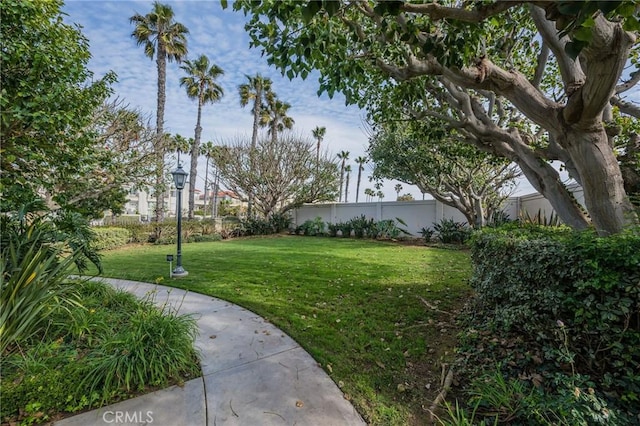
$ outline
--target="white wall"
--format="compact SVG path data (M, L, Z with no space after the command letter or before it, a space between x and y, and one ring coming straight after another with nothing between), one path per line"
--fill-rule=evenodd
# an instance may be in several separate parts
M343 203L307 204L293 211L293 225L298 226L309 220L313 220L319 216L323 222L336 223L345 222L353 218L363 215L376 221L400 218L408 225L402 227L415 236L419 236L422 228L433 228L433 223L438 223L443 219L452 219L458 222L466 223L466 218L461 212L436 200L426 200L422 201ZM554 211L548 201L541 194L535 193L519 197L511 197L505 203L503 210L510 219L516 219L520 216L520 212L527 212L532 217L541 211L548 219ZM568 186L580 203L584 206L584 195L581 187L577 185Z

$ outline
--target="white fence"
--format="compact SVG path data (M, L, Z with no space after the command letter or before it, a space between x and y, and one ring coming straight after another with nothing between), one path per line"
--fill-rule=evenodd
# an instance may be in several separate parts
M466 218L461 212L454 208L447 206L436 200L418 201L350 203L337 203L307 204L293 211L293 219L295 227L319 216L323 222L340 223L364 215L367 219L371 218L376 221L400 218L407 224L403 228L413 235L418 237L420 231L423 227L432 228L434 223L438 223L444 218L466 223ZM514 219L518 218L521 212L533 216L539 212L548 217L554 212L550 204L541 194L536 193L523 196L509 198L505 204L503 210L509 218ZM582 203L584 199L582 189L575 184L571 189L578 201Z

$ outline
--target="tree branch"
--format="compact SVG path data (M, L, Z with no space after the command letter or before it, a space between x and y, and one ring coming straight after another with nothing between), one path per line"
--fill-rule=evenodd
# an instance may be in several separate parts
M405 12L421 14L429 16L432 20L448 19L452 19L470 23L478 23L491 16L499 14L509 9L524 3L523 1L502 1L483 5L472 9L464 9L460 7L447 7L435 2L422 4L406 3L403 2L399 9Z
M634 103L622 100L619 96L615 96L611 98L611 104L617 106L620 110L622 112L633 117L640 119L640 106Z

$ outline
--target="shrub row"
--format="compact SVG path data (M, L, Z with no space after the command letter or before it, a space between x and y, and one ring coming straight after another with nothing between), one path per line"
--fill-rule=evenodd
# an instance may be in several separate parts
M605 238L599 237L592 232L577 232L564 228L511 226L494 229L485 229L476 233L472 239L472 259L474 271L471 283L476 293L467 310L465 319L468 329L463 338L463 355L467 368L494 369L496 360L513 377L528 378L532 384L557 395L568 391L559 385L571 383L576 389L569 389L568 394L580 394L578 381L588 387L581 392L599 394L600 415L607 410L605 402L620 413L619 423L639 421L640 409L640 230L636 229Z
M131 241L131 235L128 229L117 227L98 227L93 229L95 236L94 240L91 242L92 246L95 250L105 250L117 248L125 245Z
M335 237L339 235L345 238L353 236L357 238L366 238L381 239L398 238L401 234L410 235L407 231L399 227L397 223L407 226L400 218L383 220L375 222L373 218L367 219L365 215L353 218L345 222L333 223L322 221L321 217L306 221L295 229L294 233L299 235L314 236L326 236Z

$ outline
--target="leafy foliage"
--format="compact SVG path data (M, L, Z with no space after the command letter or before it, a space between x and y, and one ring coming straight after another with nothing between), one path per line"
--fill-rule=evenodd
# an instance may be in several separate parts
M458 222L452 219L443 218L439 223L435 223L433 224L435 232L439 241L446 244L450 243L459 244L465 243L472 235L472 229L466 224Z
M14 210L37 197L38 191L44 189L53 194L59 194L58 185L77 175L77 171L96 166L98 162L92 152L95 140L89 128L94 112L110 93L109 85L116 80L112 73L96 80L87 68L90 55L87 41L78 28L64 23L60 9L63 2L58 0L47 2L11 0L1 2L0 8L3 45L1 52L1 68L2 92L0 98L0 108L2 132L2 146L0 188L2 211Z
M611 105L616 104L626 115L638 118L635 102L621 102L620 95L640 82L635 73L626 80L624 64L637 62L637 6L634 1L574 3L551 2L532 5L519 2L486 2L462 3L378 1L262 1L238 0L232 6L249 16L248 29L252 46L261 48L269 64L277 67L290 78L305 78L314 70L320 72L318 94L344 93L346 101L367 109L371 120L378 125L409 119L424 123L445 122L447 127L461 133L461 142L516 163L533 186L548 198L564 222L576 229L586 229L591 221L602 235L618 232L638 220L624 191L622 175L614 150ZM583 185L588 216L574 199L549 161L560 161ZM590 122L589 128L577 124Z
M0 414L3 422L39 423L49 420L57 413L72 413L129 397L144 386L166 385L169 381L179 383L200 373L194 349L195 322L192 317L178 316L175 312L154 307L152 297L140 302L131 294L100 283L88 282L69 282L83 303L52 311L47 318L46 332L40 331L34 339L21 346L21 352L3 353L1 382L3 391L3 401Z
M116 248L125 245L130 242L131 234L129 230L125 228L109 227L97 227L93 229L95 236L95 241L91 244L95 250L103 250Z
M508 376L524 378L540 389L549 408L544 416L552 416L552 412L565 416L570 414L570 392L583 392L585 407L596 410L594 415L580 410L579 415L589 416L615 411L621 424L638 416L640 340L640 235L637 229L600 239L592 231L579 233L563 228L507 225L502 228L479 231L472 240L473 277L471 282L477 293L467 311L468 330L465 335L464 366L476 372L489 362L499 362ZM554 395L562 396L553 406Z
M304 203L333 200L338 189L338 182L337 164L326 155L316 162L315 144L306 138L290 134L275 139L265 138L259 140L256 147L252 147L251 141L239 139L226 145L211 156L221 176L221 181L227 188L247 199L251 193L255 210L263 217L267 218L276 213L282 214Z
M470 226L481 227L488 223L493 214L510 195L515 187L515 180L521 174L509 161L481 151L465 143L461 134L448 128L444 122L432 119L428 125L416 120L407 121L387 123L373 128L368 153L374 164L373 177L395 179L417 186L424 193L429 193L440 202L457 209L465 215Z

